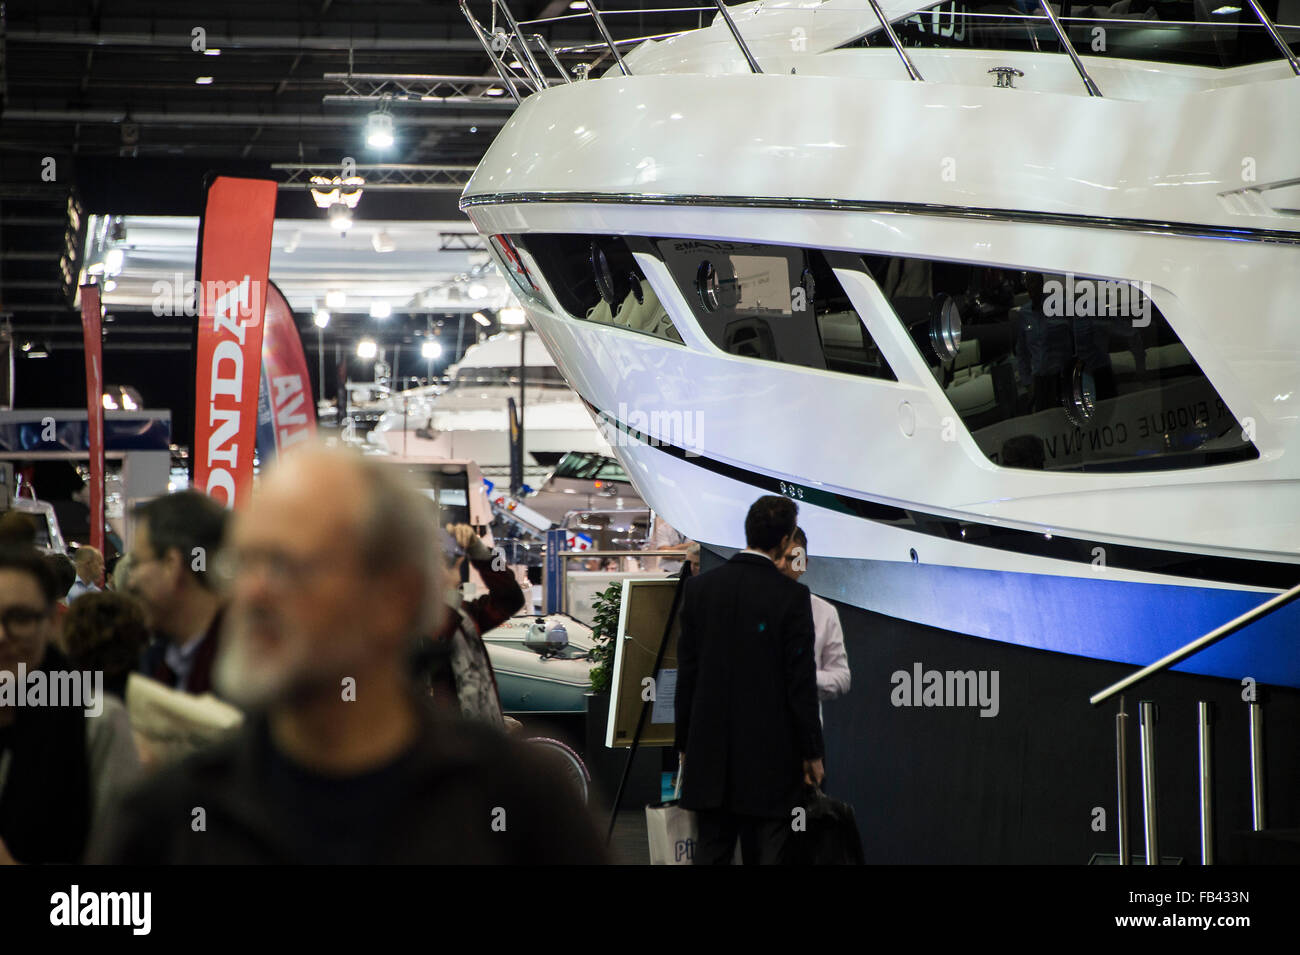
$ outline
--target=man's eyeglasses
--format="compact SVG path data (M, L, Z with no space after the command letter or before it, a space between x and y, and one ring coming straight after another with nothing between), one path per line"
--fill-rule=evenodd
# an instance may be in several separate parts
M240 551L228 548L218 554L212 565L212 572L219 581L230 586L240 575L263 573L275 587L294 587L302 585L312 577L336 568L338 564L337 560L326 558L306 558L296 557L280 551L266 550Z
M14 639L28 638L35 635L40 625L49 615L49 609L38 609L29 607L15 606L0 611L0 623L6 637Z

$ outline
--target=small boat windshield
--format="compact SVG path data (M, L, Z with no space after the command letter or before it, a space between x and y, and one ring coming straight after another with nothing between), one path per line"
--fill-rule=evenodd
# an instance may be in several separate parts
M1064 2L1050 4L1071 44L1079 55L1228 68L1280 59L1279 48L1245 0L1123 0L1110 6ZM946 0L892 23L902 47L926 48L1063 52L1049 19L1035 0ZM1263 0L1261 6L1293 49L1300 41L1300 25L1278 22L1279 0ZM841 48L875 48L891 46L887 33L878 28L841 46ZM1292 8L1285 11L1288 20L1297 20Z

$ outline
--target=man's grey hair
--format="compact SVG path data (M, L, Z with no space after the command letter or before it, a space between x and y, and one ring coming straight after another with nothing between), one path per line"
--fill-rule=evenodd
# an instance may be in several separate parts
M438 534L438 511L436 503L420 490L401 465L373 457L357 455L355 461L365 492L368 509L359 528L360 560L366 571L380 574L399 568L413 568L421 582L417 613L412 623L412 636L431 635L442 621L444 570Z

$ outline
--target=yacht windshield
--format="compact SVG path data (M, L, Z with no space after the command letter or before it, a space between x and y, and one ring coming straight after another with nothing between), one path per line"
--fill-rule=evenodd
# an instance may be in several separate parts
M1112 5L1053 2L1051 6L1076 52L1082 56L1100 56L1226 68L1279 59L1280 52L1247 4L1228 0L1122 0ZM1037 0L986 2L979 0L945 0L892 24L904 47L1062 52L1056 35ZM1262 0L1261 6L1293 48L1300 40L1295 4L1290 4L1279 21L1279 5L1286 7L1289 0ZM891 46L883 30L877 29L850 42L842 48L874 48Z

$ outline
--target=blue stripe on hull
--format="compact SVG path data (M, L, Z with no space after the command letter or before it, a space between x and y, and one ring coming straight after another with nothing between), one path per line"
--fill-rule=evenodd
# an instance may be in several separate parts
M880 561L812 557L804 582L822 596L883 614L950 631L1045 650L1144 666L1271 598L1268 593L1108 580L1101 571L1095 579ZM1293 603L1174 668L1183 671L1238 680L1249 676L1261 683L1300 687L1300 603Z

